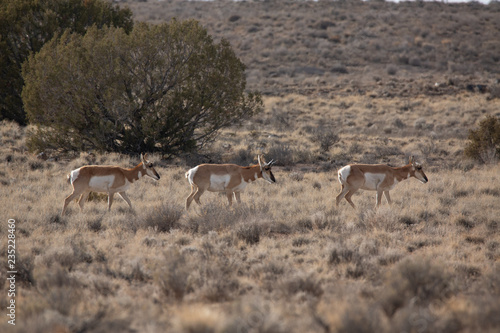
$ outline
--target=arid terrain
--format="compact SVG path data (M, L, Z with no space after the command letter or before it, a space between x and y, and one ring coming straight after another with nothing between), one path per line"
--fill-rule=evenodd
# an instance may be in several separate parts
M468 133L487 115L500 116L500 39L500 6L474 4L355 2L227 2L130 1L119 3L132 9L136 20L158 23L174 18L199 20L216 39L227 38L247 66L248 89L262 91L265 111L243 124L225 129L206 151L166 160L159 154L150 156L162 178L158 182L143 178L128 191L134 210L118 197L108 213L106 195L92 195L81 214L77 203L71 203L65 216L60 215L64 199L72 192L65 175L84 164L112 164L130 168L139 163L139 156L92 152L61 155L56 152L35 153L27 151L25 139L29 129L4 121L0 126L0 209L4 223L0 224L0 251L7 260L8 219L16 220L16 327L7 323L8 289L7 268L0 270L1 332L497 332L500 328L500 166L494 156L484 165L463 157ZM184 173L201 162L256 164L258 153L278 161L273 171L277 181L274 185L261 180L249 185L242 195L242 204L228 208L225 196L214 193L203 194L201 207L194 204L187 213L183 206L190 189ZM394 203L374 210L375 192L360 192L352 198L359 208L354 211L345 200L336 209L335 198L340 189L335 172L347 163L383 163L401 167L413 155L422 165L430 181L425 185L412 178L401 183L390 193Z

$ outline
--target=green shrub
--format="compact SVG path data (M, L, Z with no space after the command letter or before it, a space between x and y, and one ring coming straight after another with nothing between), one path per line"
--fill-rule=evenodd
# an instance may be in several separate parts
M30 133L27 143L31 150L60 149L82 151L90 149L128 153L140 151L159 151L170 155L185 151L192 151L213 140L221 128L242 120L261 110L261 95L246 92L245 66L237 57L226 40L215 43L205 29L195 20L179 21L173 20L166 24L156 25L136 24L130 34L119 28L90 28L84 36L73 34L67 29L61 36L46 43L38 53L29 57L23 67L24 87L22 95L29 121L37 127Z
M468 140L464 152L465 156L480 162L481 163L493 163L497 162L500 156L500 119L496 117L489 115L482 121L480 123L478 128L469 131Z
M27 0L0 0L0 55L0 67L2 71L0 78L0 119L10 119L22 124L26 124L26 116L21 97L21 93L24 82L21 71L22 64L30 54L38 52L46 42L66 29L81 34L85 34L87 28L94 25L100 28L107 26L122 27L129 33L133 26L132 13L129 9L121 9L104 0L55 0L49 1Z

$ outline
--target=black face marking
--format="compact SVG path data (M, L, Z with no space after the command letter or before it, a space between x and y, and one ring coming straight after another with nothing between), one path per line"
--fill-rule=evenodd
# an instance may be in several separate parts
M275 178L271 171L268 173L270 173L270 177L273 182L276 182Z

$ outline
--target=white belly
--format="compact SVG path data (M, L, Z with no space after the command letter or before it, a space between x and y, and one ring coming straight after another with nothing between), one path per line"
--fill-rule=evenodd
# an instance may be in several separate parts
M119 187L111 189L112 192L123 192L127 190L130 186L131 183L127 180L125 180L125 184Z
M126 191L130 184L126 179L124 185L117 188L113 188L113 184L116 176L110 175L107 176L95 176L90 179L89 183L89 187L90 191L99 192L119 192Z
M249 184L243 180L243 177L241 180L241 183L232 190L235 192L243 192L246 187Z
M385 180L386 175L384 174L364 173L365 178L365 182L363 186L361 188L365 190L367 190L376 191L380 183Z
M210 178L210 185L208 189L208 191L217 192L226 191L228 184L229 186L230 179L230 175L211 175Z

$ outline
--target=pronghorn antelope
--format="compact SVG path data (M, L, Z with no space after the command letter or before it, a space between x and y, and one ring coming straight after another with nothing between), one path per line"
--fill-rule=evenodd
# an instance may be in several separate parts
M263 157L258 156L258 165L243 167L232 164L224 164L220 165L214 164L205 164L199 165L187 171L185 175L191 186L191 193L186 200L186 211L194 199L200 205L200 197L205 191L218 192L225 192L230 206L232 205L232 198L234 193L237 202L241 204L240 194L250 182L255 181L259 178L263 178L270 183L276 182L275 178L271 171L274 160L266 163Z
M392 203L389 192L400 182L411 177L414 177L423 183L427 183L428 179L423 170L421 165L415 162L413 156L411 156L408 164L402 167L392 167L380 164L376 165L356 164L347 165L338 171L338 179L342 186L341 191L336 198L337 207L342 199L345 198L353 208L356 208L351 199L352 195L359 189L377 191L376 200L376 206L379 207L381 203L383 193L390 205Z
M64 216L68 204L74 199L80 197L78 201L81 211L83 211L84 204L88 196L91 191L108 193L108 212L111 208L114 194L117 193L126 201L130 208L132 208L131 202L125 192L132 183L144 176L148 176L158 181L161 178L154 168L153 163L146 159L147 154L141 154L141 161L136 167L129 169L122 168L117 166L100 166L94 165L84 166L74 170L68 175L68 181L73 185L73 192L65 200L62 212Z

